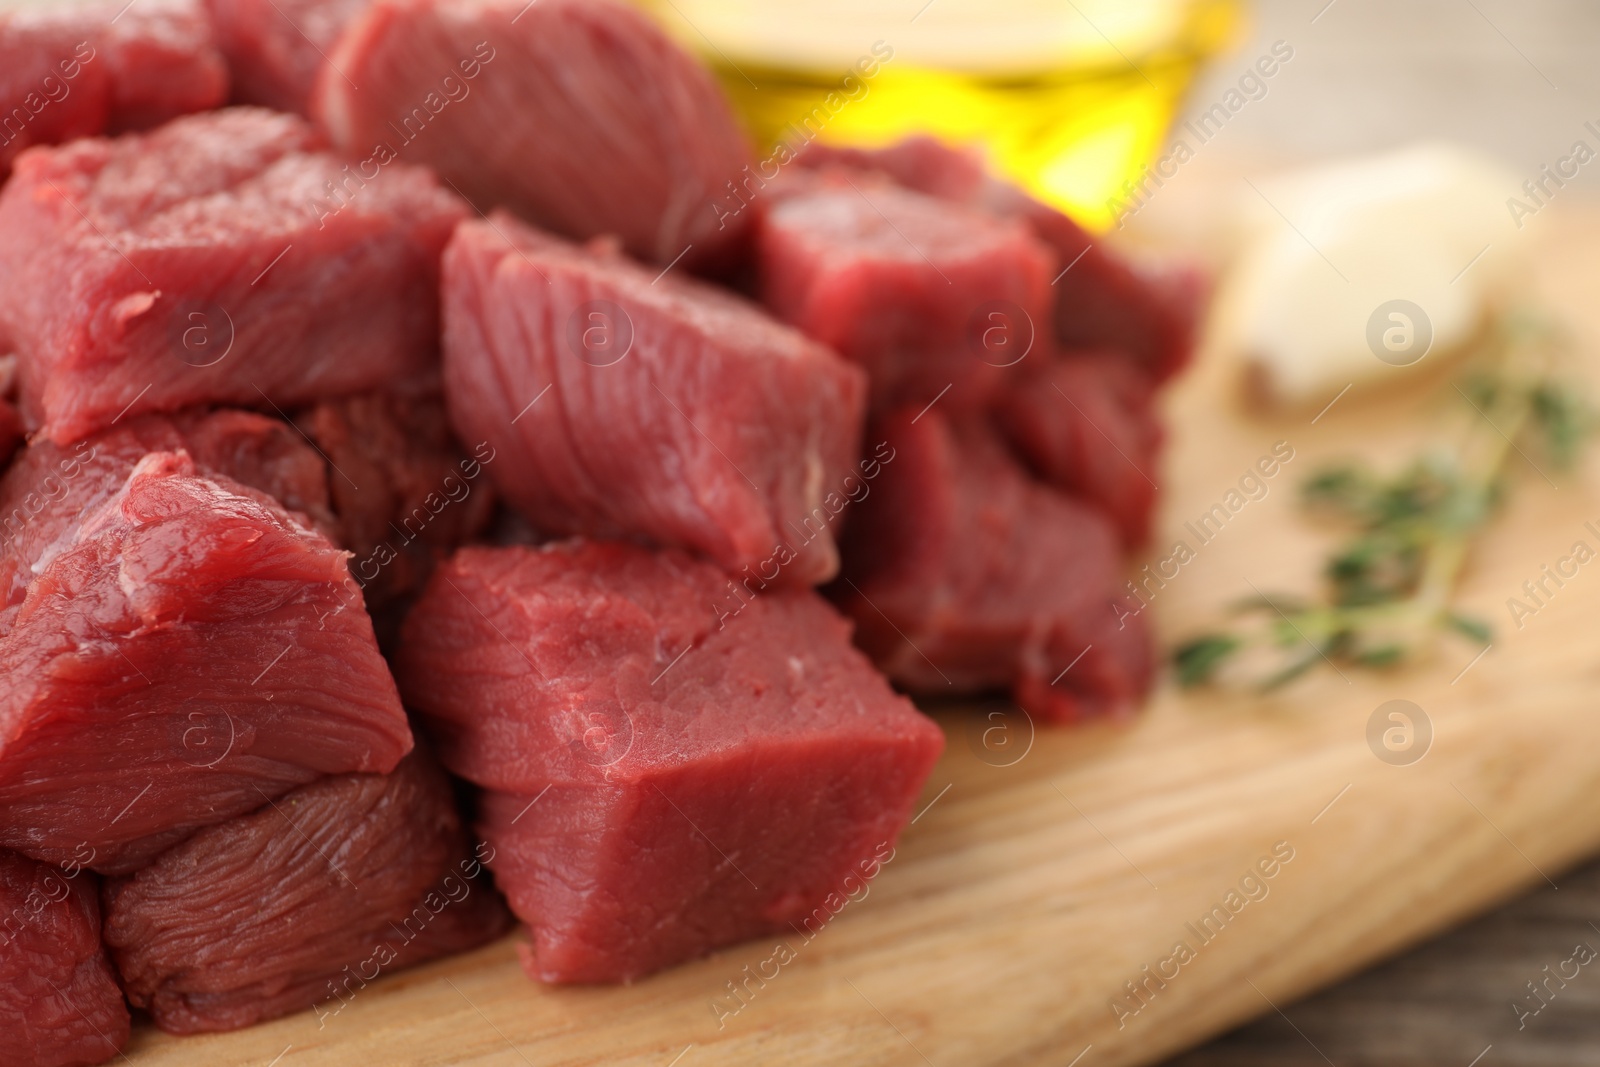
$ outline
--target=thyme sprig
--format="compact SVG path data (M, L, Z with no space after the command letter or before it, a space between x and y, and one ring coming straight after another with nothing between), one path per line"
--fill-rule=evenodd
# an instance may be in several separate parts
M1522 456L1536 469L1535 454L1556 470L1571 466L1596 424L1595 414L1562 375L1568 344L1558 329L1545 318L1522 312L1506 316L1489 330L1465 377L1453 385L1473 421L1465 448L1430 450L1399 471L1385 476L1360 463L1343 463L1320 470L1302 486L1302 502L1309 514L1341 525L1350 533L1325 563L1323 596L1317 600L1259 593L1234 605L1231 614L1243 624L1194 637L1175 648L1172 659L1179 684L1190 687L1230 678L1270 692L1325 663L1334 667L1387 668L1412 660L1430 649L1440 633L1453 633L1485 646L1493 639L1488 623L1455 610L1451 602L1474 540L1505 501L1511 457Z

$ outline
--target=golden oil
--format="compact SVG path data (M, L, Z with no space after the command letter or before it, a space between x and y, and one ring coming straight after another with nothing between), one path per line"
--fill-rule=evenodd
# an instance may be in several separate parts
M1107 203L1156 158L1171 121L1198 69L1232 40L1242 19L1240 0L642 0L682 42L699 52L715 70L758 143L769 148L798 137L840 144L879 146L918 132L981 148L990 166L1090 227L1102 231L1115 222Z

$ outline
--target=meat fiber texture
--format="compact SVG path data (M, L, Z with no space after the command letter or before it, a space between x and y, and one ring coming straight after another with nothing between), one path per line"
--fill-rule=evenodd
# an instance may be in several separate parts
M312 110L341 146L356 154L388 153L431 166L483 210L502 206L543 227L576 239L616 234L634 256L663 265L675 262L710 264L727 258L741 238L741 228L727 225L727 186L754 157L715 79L633 3L615 0L377 0L349 27L319 79Z
M1148 691L1154 668L1152 640L1119 585L1118 537L1108 520L1088 507L1028 478L982 419L954 425L936 409L921 415L907 407L874 425L869 433L893 450L869 496L853 509L844 547L844 579L833 590L858 627L857 641L893 680L915 693L952 696L1008 688L1024 711L1038 721L1067 721L1128 710Z
M755 233L756 261L762 301L774 314L866 368L869 376L872 408L880 411L903 403L940 401L946 409L971 410L984 406L1035 344L1035 332L1048 328L1053 257L1025 225L927 196L873 176L837 171L795 179L768 195Z
M354 553L349 565L386 649L392 644L404 606L422 587L435 564L450 551L482 534L493 516L495 500L487 473L498 455L486 441L468 451L452 437L442 398L366 394L321 404L297 416L297 422L314 442L329 465L328 485L341 545Z
M25 153L0 197L0 326L19 354L23 416L57 442L71 442L126 416L205 403L280 408L378 388L400 389L437 367L438 255L466 208L423 170L394 164L370 173L323 150L320 135L299 118L239 107L180 119L152 133Z
M604 248L581 249L502 215L461 226L445 255L445 382L452 422L462 441L487 442L500 455L490 472L505 498L547 533L639 538L701 552L731 572L745 571L763 582L807 584L825 581L836 572L835 523L859 447L866 380L859 369L734 295L670 273L657 275Z
M467 548L440 570L407 622L399 671L408 702L432 720L448 768L484 787L480 831L494 849L495 880L535 935L524 964L533 976L548 982L622 982L766 932L819 927L891 851L943 743L940 730L889 687L849 642L849 625L811 590L738 586L714 568L678 552L575 540L542 547Z
M389 772L411 746L410 730L342 551L266 494L200 466L199 459L244 456L235 469L294 498L296 483L315 497L314 473L299 456L276 456L271 434L208 423L188 433L150 419L66 449L47 444L32 445L0 484L0 513L6 524L0 578L6 599L0 618L0 673L11 681L0 693L0 845L61 863L89 849L88 865L110 874L133 870L199 827L228 819L324 774ZM224 412L212 420L268 419Z
M348 24L368 6L370 0L208 0L218 47L226 57L232 76L234 102L256 105L309 116L310 97L318 75Z
M129 998L164 1030L180 1034L237 1029L292 1012L314 1008L323 1026L382 974L482 945L508 930L511 920L480 864L492 849L469 844L448 781L430 757L419 751L405 758L392 774L330 776L295 790L254 812L200 831L135 874L107 881L105 888L105 939Z
M228 95L228 73L222 57L212 43L209 22L199 0L142 0L134 6L119 2L42 6L0 13L0 181L4 180L16 155L31 145L59 143L96 134L149 128L180 115L222 106Z
M1057 264L1053 282L1055 334L1060 345L1070 349L1102 349L1123 352L1159 382L1171 377L1186 366L1192 356L1208 289L1204 274L1185 266L1153 269L1135 264L1083 230L1067 216L1039 202L1011 184L988 177L977 157L921 136L883 149L851 149L812 144L800 158L810 168L844 168L887 175L903 186L1003 217L1022 220L1053 250Z
M10 1067L81 1067L114 1058L128 1039L130 1030L129 1013L101 946L101 917L95 876L76 866L56 869L11 852L0 850L0 1061Z
M1097 507L1114 523L1125 547L1134 548L1147 543L1158 498L1156 481L1164 437L1150 377L1118 353L1077 353L1067 357L1045 358L1023 365L1023 373L1004 390L997 406L995 424L1040 478Z

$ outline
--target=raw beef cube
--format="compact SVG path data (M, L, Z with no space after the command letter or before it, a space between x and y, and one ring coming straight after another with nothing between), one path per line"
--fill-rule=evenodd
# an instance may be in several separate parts
M752 589L678 552L576 540L538 548L467 548L439 569L406 625L400 669L407 698L438 727L446 766L486 788L480 832L496 851L490 863L515 912L533 926L534 946L525 963L534 977L553 982L622 982L762 933L825 922L828 898L874 874L893 844L943 743L940 731L893 691L849 643L849 625L808 589Z
M480 865L489 847L470 848L446 777L427 754L415 751L390 774L324 777L248 814L201 830L136 873L106 882L105 940L132 1004L150 1012L159 1027L173 1033L233 1030L314 1006L323 1025L379 975L481 945L509 929L510 918Z
M249 411L223 409L211 411L190 410L174 416L153 415L130 419L87 440L91 446L134 438L143 446L145 452L186 450L200 467L267 494L304 524L310 526L342 546L343 526L332 497L324 458L297 428L276 418ZM130 471L141 455L128 445L114 447L111 453ZM61 453L67 450L78 451L83 441L70 446L53 446L42 440L37 447Z
M1056 338L1063 347L1077 349L1108 349L1129 355L1158 382L1166 381L1187 366L1194 352L1209 288L1204 274L1190 267L1145 268L1117 254L1062 213L1036 201L1014 187L995 183L989 187L986 199L996 210L1027 220L1041 238L1053 248L1065 271L1055 280L1056 299L1055 310Z
M121 491L137 463L151 452L187 452L204 472L236 481L269 495L307 524L336 540L339 530L330 505L324 461L290 425L252 412L219 411L138 417L72 445L60 446L41 439L25 449L0 484L0 635L10 628L34 578L63 550L77 541L84 519Z
M311 93L317 77L348 24L366 7L371 0L209 0L217 43L228 62L232 76L234 102L308 115Z
M1125 546L1136 547L1146 542L1158 496L1156 479L1164 433L1155 409L1154 388L1147 373L1118 353L1084 353L1025 365L1022 375L1007 387L999 403L995 423L1042 479L1095 505L1115 524Z
M754 156L712 74L682 50L635 4L615 0L379 0L349 27L318 83L312 111L345 150L364 156L385 151L431 166L483 210L500 205L545 228L577 239L616 234L634 256L664 265L675 262L708 263L724 258L741 237L727 188Z
M0 13L0 180L4 179L15 156L30 145L59 143L104 132L148 128L182 114L218 107L226 100L229 78L221 56L211 43L209 24L198 0L142 0L136 6L119 2L44 6Z
M350 568L375 619L420 590L434 564L451 550L473 539L489 525L495 501L485 473L497 455L485 441L469 454L452 437L442 399L435 396L407 397L376 393L322 403L296 419L329 462L328 488L338 517L339 543L353 553Z
M58 9L36 8L0 13L0 183L5 180L17 155L34 144L55 144L104 132L110 124L110 82L106 61L76 18L64 18Z
M453 442L439 398L365 394L297 412L297 425L255 413L235 410L140 416L67 447L41 441L26 450L12 479L11 511L0 514L0 589L10 600L0 599L0 626L20 602L42 549L58 542L69 525L120 485L135 463L148 452L187 450L202 469L228 477L267 494L354 555L349 565L386 648L394 633L404 599L419 590L436 558L480 533L488 525L494 498L484 473L495 454L486 445L470 456ZM85 479L76 476L85 459L98 473ZM33 506L22 505L27 492L35 492Z
M891 678L913 692L952 695L1009 687L1022 708L1037 720L1060 721L1127 710L1148 690L1154 666L1151 639L1128 598L1119 593L1120 565L1116 534L1108 520L1089 508L1028 478L983 421L954 426L935 410L921 415L907 407L872 427L870 434L893 449L870 493L852 512L844 548L844 576L834 589L845 612L857 621L857 641Z
M111 133L152 128L179 116L220 107L228 100L229 78L225 60L214 44L211 22L201 0L139 0L135 5L123 0L112 0L83 9L79 18L91 19L104 43L111 88Z
M0 326L19 354L24 416L58 442L70 442L129 415L206 403L284 407L381 387L394 389L427 374L437 360L438 255L466 208L427 173L395 162L368 174L322 150L318 134L301 119L240 107L181 119L147 135L87 141L26 154L0 197Z
M267 496L219 474L203 473L187 451L148 453L107 490L86 485L108 468L74 452L51 487L20 484L17 477L39 471L25 463L5 479L1 514L54 523L63 532L47 545L23 536L7 548L9 599L0 649L0 742L0 845L57 863L88 847L95 869L116 874L136 868L199 827L229 819L322 774L390 771L411 746L410 730L343 553ZM49 506L65 482L84 480L92 508L64 521Z
M780 318L830 346L868 370L873 409L941 399L947 408L971 410L983 406L1034 345L1034 333L1048 324L1053 258L1024 225L972 210L883 181L837 171L775 191L760 218L756 236L756 260L763 302Z
M762 582L814 583L831 578L838 566L831 523L842 510L842 484L857 460L865 386L860 370L729 293L669 273L658 276L603 248L585 250L539 233L504 215L462 225L445 256L445 380L452 421L463 441L488 443L500 456L490 471L503 495L546 533L636 537L700 551L732 572L746 568Z
M0 1062L10 1067L81 1067L115 1058L130 1034L130 1017L101 945L101 916L95 877L77 866L61 869L46 866L17 854L0 850Z
M815 168L844 168L886 174L908 188L1007 217L1022 219L1054 252L1058 263L1054 280L1054 319L1058 342L1070 348L1117 350L1129 354L1161 382L1186 366L1193 351L1208 286L1202 274L1187 267L1154 270L1139 267L1087 233L1063 213L1038 202L1011 184L985 177L981 162L974 156L922 136L879 150L837 148L813 144L800 157L804 165Z

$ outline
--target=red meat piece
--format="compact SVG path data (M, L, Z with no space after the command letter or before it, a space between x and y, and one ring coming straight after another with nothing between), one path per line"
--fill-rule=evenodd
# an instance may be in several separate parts
M500 456L490 471L504 496L547 533L642 537L700 551L733 572L747 567L762 580L807 583L826 580L837 570L830 505L856 460L865 387L860 370L729 293L671 274L656 275L605 249L583 250L501 216L462 225L445 256L445 380L452 421L463 441L487 441Z
M0 635L10 628L36 574L79 537L84 520L122 490L137 463L151 452L187 452L206 473L237 481L267 495L333 539L339 528L332 514L323 459L287 424L252 412L233 411L133 418L94 437L63 447L42 439L24 450L0 484Z
M295 790L256 811L200 831L133 875L109 880L105 887L105 940L132 1003L149 1011L160 1028L175 1033L233 1030L313 1006L324 1023L379 975L481 945L509 929L510 918L470 847L445 776L425 753L414 752L389 775L331 776Z
M228 98L229 80L226 62L214 44L211 23L201 0L140 0L132 6L125 0L111 0L79 10L69 5L61 11L65 17L77 10L79 19L89 19L104 43L111 90L111 132L150 129L177 117L222 106Z
M997 407L996 425L1042 479L1095 505L1115 524L1125 546L1136 547L1147 541L1158 496L1156 480L1164 434L1155 406L1154 387L1145 372L1116 353L1086 353L1025 364L1022 375L1006 388Z
M869 431L893 449L869 495L852 512L844 550L844 580L835 588L839 603L858 624L857 643L897 682L914 692L953 695L1009 687L1024 710L1039 720L1063 721L1129 709L1148 689L1154 668L1152 641L1128 599L1119 592L1119 552L1115 531L1103 516L1030 478L1017 466L985 422L954 426L936 410L920 415L910 407L887 417Z
M368 6L370 0L208 0L217 42L232 72L234 102L308 115L311 93L317 77L348 24Z
M1055 250L1064 271L1054 283L1056 336L1062 346L1071 349L1111 349L1130 356L1158 382L1168 380L1188 365L1195 349L1209 287L1205 274L1191 267L1147 268L1126 259L1095 239L1064 214L1034 200L1015 187L995 182L988 187L986 202L997 211L1027 220L1038 235Z
M20 358L23 414L58 442L72 441L128 415L212 402L261 407L287 406L375 388L395 388L427 374L437 359L438 255L466 208L424 171L392 163L367 179L321 147L318 133L301 120L247 107L183 118L148 134L29 152L0 196L0 331L8 334Z
M849 642L849 625L810 590L737 586L712 567L676 552L573 540L541 548L466 548L438 571L406 624L400 669L407 698L439 728L446 766L486 788L481 831L497 852L490 864L514 911L533 926L534 950L525 962L533 976L549 982L622 982L758 934L824 920L829 896L875 871L903 825L943 743L939 729L893 692Z
M902 186L942 199L961 202L975 202L981 198L990 179L981 159L976 153L953 148L929 136L914 136L893 144L878 148L862 148L812 142L799 154L798 163L810 169L831 169L840 167L886 175Z
M101 946L101 918L95 877L75 866L63 870L49 867L17 854L0 850L0 1061L10 1067L81 1067L114 1058L128 1039L131 1019Z
M1054 313L1057 340L1066 348L1115 350L1129 355L1161 382L1185 367L1193 353L1208 287L1204 274L1187 267L1154 270L1136 265L1094 238L1065 215L1037 201L1011 184L987 177L977 157L924 137L879 150L833 148L813 143L800 158L806 167L845 168L886 174L908 188L1024 222L1055 252Z
M792 182L767 202L756 232L756 260L763 302L779 317L868 369L873 408L940 399L946 407L969 410L983 406L1033 346L1035 330L1048 324L1053 257L1022 224L958 206L866 175L835 171L817 179Z
M380 147L431 166L482 209L501 205L544 227L577 239L616 234L635 256L661 264L720 260L739 239L739 227L725 225L727 186L754 157L712 74L676 45L636 4L609 0L377 0L346 32L318 84L312 111L346 150L367 155Z
M442 399L435 397L408 398L381 394L369 394L320 404L297 419L327 460L330 470L327 480L338 522L340 544L354 553L350 566L386 647L404 601L421 589L434 565L450 551L483 533L494 513L494 496L485 473L498 456L485 441L468 453L452 437Z
M266 493L355 555L349 566L384 637L397 627L399 606L422 585L434 562L449 550L474 538L489 524L494 495L484 474L495 454L485 443L469 455L452 438L441 398L434 396L412 397L375 393L333 401L296 413L296 425L250 412L228 410L137 417L70 447L42 441L26 451L22 463L30 473L15 475L12 512L0 514L0 588L13 582L12 598L19 603L37 551L62 535L60 525L89 509L91 494L111 492L147 452L187 450L200 466ZM57 467L77 469L91 452L110 466L102 478L61 477ZM6 551L15 537L25 546L7 556ZM29 491L37 493L32 506L20 506ZM54 517L35 521L39 511L50 511ZM7 406L0 400L0 431Z
M15 156L30 145L59 143L104 132L149 128L182 114L218 107L227 100L228 76L222 57L211 44L209 24L198 0L142 0L135 6L117 2L36 7L0 13L0 180L4 179Z
M110 80L106 62L76 18L64 18L61 9L39 7L0 14L0 182L6 178L17 155L32 145L59 143L104 132L110 124Z
M187 451L152 452L132 464L110 447L89 455L75 451L58 464L56 480L26 481L50 467L24 459L0 485L0 515L21 516L27 525L6 547L0 673L11 682L0 691L0 844L51 862L93 849L92 867L113 874L134 869L201 826L225 820L322 774L390 771L411 745L409 728L342 552L266 495L218 474L201 471ZM80 483L86 511L64 515L62 484Z

